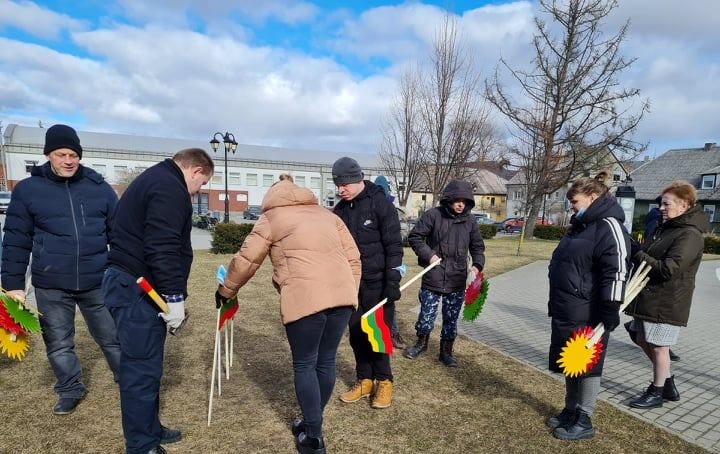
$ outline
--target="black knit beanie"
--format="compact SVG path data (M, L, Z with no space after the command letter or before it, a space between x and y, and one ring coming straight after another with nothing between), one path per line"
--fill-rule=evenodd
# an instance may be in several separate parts
M82 157L82 147L78 136L75 130L71 127L61 124L57 124L47 129L45 137L44 154L46 155L55 150L62 148L68 148L76 152L81 159Z
M342 157L333 164L332 171L333 180L335 185L340 185L361 182L364 177L362 170L357 161L348 157Z

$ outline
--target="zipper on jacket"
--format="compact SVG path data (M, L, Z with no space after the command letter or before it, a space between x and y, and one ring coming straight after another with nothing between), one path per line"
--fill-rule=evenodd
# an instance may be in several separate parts
M66 180L65 184L69 199L71 211L71 215L73 220L73 224L75 232L76 244L76 290L80 290L79 279L79 260L80 252L79 239L79 235L77 223L75 215L73 202L71 193L69 187L69 181Z
M84 210L84 206L82 202L80 202L80 208L83 225L85 227L87 226L85 216Z

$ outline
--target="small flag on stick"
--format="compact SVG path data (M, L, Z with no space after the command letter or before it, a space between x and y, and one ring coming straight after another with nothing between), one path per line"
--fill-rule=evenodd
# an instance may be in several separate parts
M164 313L169 314L169 308L166 303L159 295L150 284L144 277L139 277L136 282L139 286Z

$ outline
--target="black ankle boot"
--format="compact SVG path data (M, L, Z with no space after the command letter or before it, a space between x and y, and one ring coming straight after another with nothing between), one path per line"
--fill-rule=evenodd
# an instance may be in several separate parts
M292 433L295 437L299 436L300 433L304 432L306 427L303 419L301 418L297 418L293 420L291 429Z
M418 334L416 344L408 348L404 351L403 356L409 359L414 359L418 356L428 348L429 334Z
M674 375L668 378L667 378L664 384L662 394L662 399L669 401L680 401L680 396L679 392L676 387L674 381Z
M312 437L308 437L305 432L301 432L296 440L296 448L300 454L326 454L326 450L324 445L324 441L322 437L316 438Z
M440 346L440 350L439 359L446 367L457 367L458 364L456 359L452 356L454 340L441 340Z
M669 356L671 361L680 361L680 356L676 354L670 349L669 350Z
M651 383L647 389L640 398L633 401L629 404L631 408L648 409L653 408L662 407L663 403L663 387L657 387Z
M563 440L576 440L593 438L595 432L589 415L579 408L576 412L573 422L566 425L561 425L553 430L552 434L556 438Z
M576 416L576 411L564 408L559 414L551 417L546 421L546 425L551 429L555 430L554 429L561 426L565 426L573 422Z

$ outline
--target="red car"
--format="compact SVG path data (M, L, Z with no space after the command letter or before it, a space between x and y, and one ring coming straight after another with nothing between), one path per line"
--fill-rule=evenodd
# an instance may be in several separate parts
M524 223L524 217L516 217L514 218L509 218L503 221L500 230L509 233L518 233L522 230ZM537 216L535 225L550 225L553 223L548 219L543 219Z

